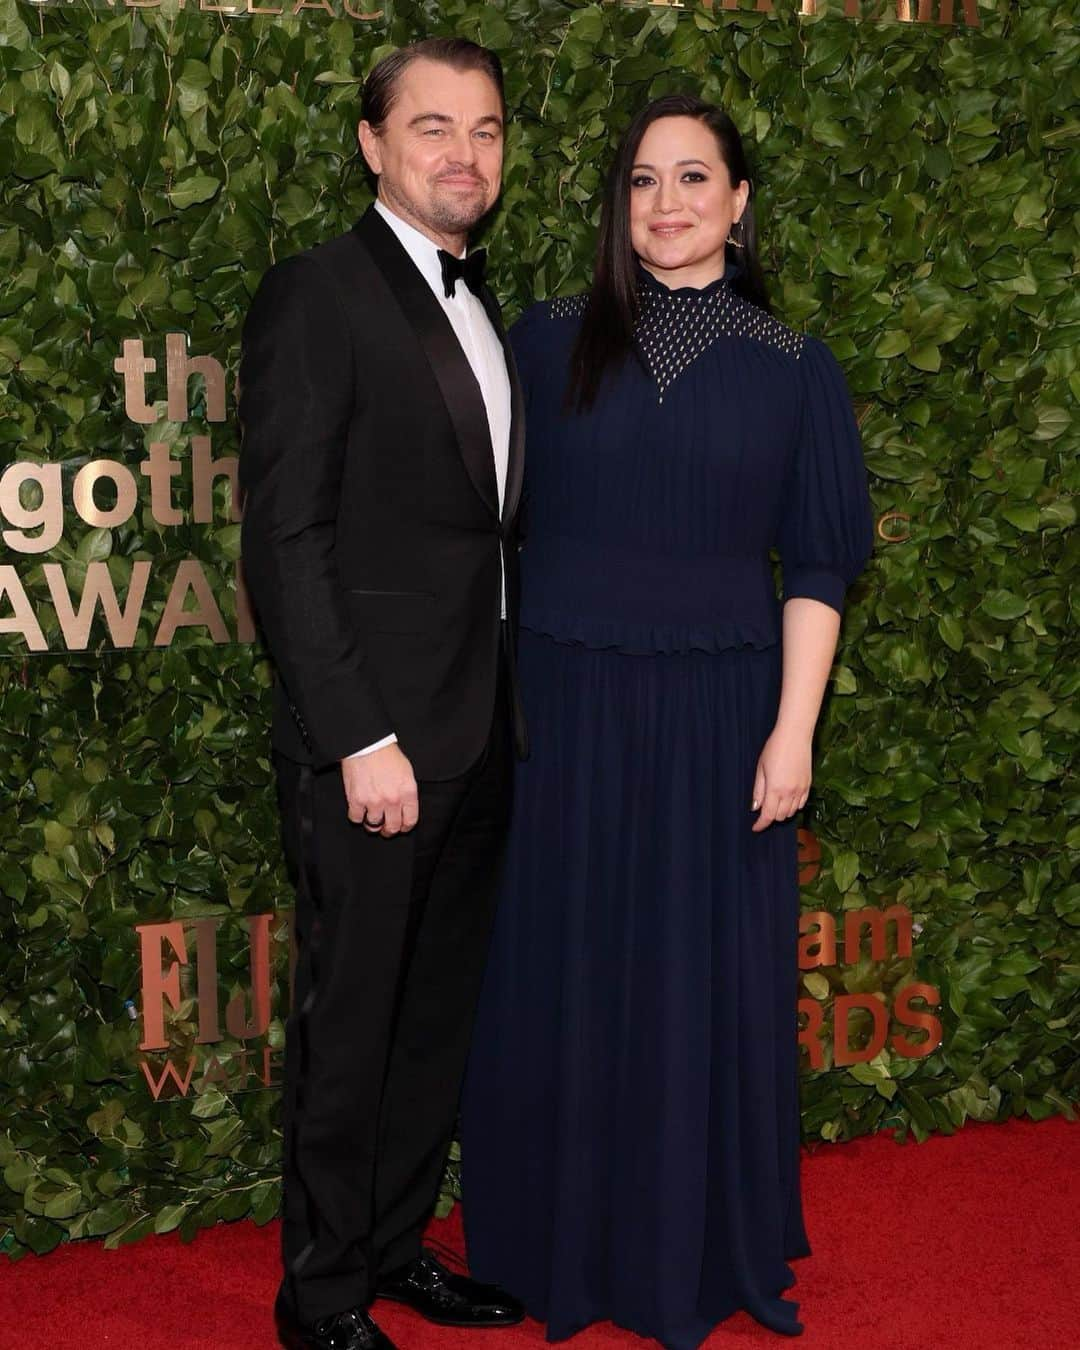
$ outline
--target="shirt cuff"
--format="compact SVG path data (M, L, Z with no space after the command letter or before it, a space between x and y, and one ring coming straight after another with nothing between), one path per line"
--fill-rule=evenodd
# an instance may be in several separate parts
M397 738L395 734L391 734L374 743L345 757L351 759L365 756L370 754L389 745L397 742Z

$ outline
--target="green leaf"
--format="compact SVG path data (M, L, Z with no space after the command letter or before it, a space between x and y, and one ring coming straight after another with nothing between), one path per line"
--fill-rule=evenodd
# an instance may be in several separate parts
M938 631L943 640L955 653L962 650L964 643L964 631L961 622L952 615L941 615L938 621Z
M1043 197L1037 193L1027 193L1020 197L1013 212L1013 219L1018 228L1033 228L1043 225L1046 211L1046 203Z
M49 82L52 89L60 99L66 98L71 88L71 77L64 65L57 61L52 64L49 74Z
M158 1212L154 1220L153 1231L157 1234L169 1233L179 1226L187 1211L188 1207L186 1203L174 1202L166 1205Z
M887 332L877 343L874 350L875 357L888 358L907 352L911 345L911 338L905 331L897 329Z
M849 890L860 870L860 864L859 855L852 850L840 850L833 858L832 870L833 878L838 890L843 893Z
M994 619L1005 621L1015 620L1028 612L1029 602L1023 597L1011 591L1002 588L991 592L982 600L980 608Z
M1032 434L1036 440L1052 440L1057 438L1067 431L1072 420L1067 410L1063 407L1048 404L1040 403L1038 410L1038 419L1036 428Z
M828 979L819 972L812 971L803 974L802 979L803 984L812 997L820 1001L829 997L831 991Z
M1032 532L1037 531L1040 525L1040 513L1038 507L1030 505L1005 506L1001 512L1002 517L1021 532Z
M49 1219L60 1220L67 1219L71 1217L84 1207L84 1198L80 1189L76 1185L62 1190L47 1200L44 1206L44 1216Z
M112 532L105 528L91 528L80 539L76 552L76 557L82 562L86 563L102 561L110 556L113 545Z
M114 1231L130 1218L126 1204L119 1200L110 1200L94 1209L88 1216L86 1231L87 1237L101 1237Z
M923 342L911 348L907 353L907 359L911 365L920 370L936 374L941 368L941 356L939 348L935 344Z
M26 876L21 867L14 858L0 856L0 890L17 903L21 902L25 897L27 890Z
M184 209L209 201L220 190L221 182L219 178L206 174L195 174L177 184L169 193L169 199L177 208Z
M858 684L854 673L849 666L839 665L834 668L832 679L834 692L840 696L853 694L857 692Z

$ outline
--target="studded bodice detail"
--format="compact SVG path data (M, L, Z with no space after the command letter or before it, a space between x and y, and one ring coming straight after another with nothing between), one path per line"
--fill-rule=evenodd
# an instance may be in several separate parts
M660 403L672 382L721 336L739 338L767 344L797 360L801 357L805 338L732 290L729 280L720 280L700 290L692 288L669 289L643 272L639 294L641 306L634 333L639 352L656 384ZM586 310L587 295L555 298L548 309L551 319L580 319Z
M781 641L781 612L771 558L776 551L787 597L805 596L836 608L873 547L872 516L857 429L842 372L823 341L795 333L734 292L731 274L701 290L664 288L650 274L637 279L641 304L632 357L606 373L593 403L584 410L566 407L567 378L587 296L537 302L515 324L510 334L526 397L528 450L528 545L521 555L521 627L585 646L642 654L767 648Z

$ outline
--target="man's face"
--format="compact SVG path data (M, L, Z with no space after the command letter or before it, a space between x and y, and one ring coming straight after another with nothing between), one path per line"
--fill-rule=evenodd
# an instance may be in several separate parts
M359 124L360 145L371 170L379 176L379 196L402 217L426 232L444 237L466 235L493 206L500 192L503 151L503 117L499 93L491 79L481 71L459 71L439 62L421 58L413 61L399 78L395 103L377 134L366 121Z

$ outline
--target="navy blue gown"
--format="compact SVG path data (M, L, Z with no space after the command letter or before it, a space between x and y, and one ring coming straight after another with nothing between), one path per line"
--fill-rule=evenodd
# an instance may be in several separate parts
M741 1308L780 1333L798 1333L797 1305L781 1295L795 1280L787 1261L809 1253L800 1205L796 1011L798 895L794 820L752 834L751 792L758 756L775 722L780 686L780 608L768 554L778 550L785 597L810 597L837 609L872 549L871 512L859 439L843 377L826 346L787 328L735 294L729 276L702 290L668 290L641 269L637 349L584 416L563 410L567 363L584 307L583 297L534 304L511 332L527 396L528 470L519 670L533 751L519 770L504 884L463 1100L464 1211L471 1272L518 1295L555 1341L606 1318L675 1350L698 1347L717 1323Z

